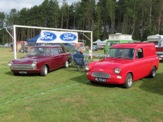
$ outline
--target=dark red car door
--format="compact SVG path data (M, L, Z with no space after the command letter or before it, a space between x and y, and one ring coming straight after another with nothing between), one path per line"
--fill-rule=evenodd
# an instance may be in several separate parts
M55 69L61 67L61 59L62 57L59 53L58 48L54 47L53 49L52 47L52 52L51 59L52 69Z

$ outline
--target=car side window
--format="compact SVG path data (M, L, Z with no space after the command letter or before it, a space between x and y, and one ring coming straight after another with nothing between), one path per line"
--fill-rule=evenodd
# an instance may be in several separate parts
M62 48L58 48L59 54L64 53Z
M57 48L52 48L52 55L58 55L59 53Z
M136 57L137 59L145 57L143 55L143 49L141 48L139 48L136 53Z
M44 50L44 54L47 56L50 55L50 48L45 48Z

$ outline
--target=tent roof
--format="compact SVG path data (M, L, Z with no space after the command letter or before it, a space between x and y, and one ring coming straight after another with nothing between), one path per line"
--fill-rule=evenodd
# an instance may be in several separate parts
M94 42L92 43L99 43L103 42L99 39Z
M105 43L109 40L107 39L106 39L101 42Z
M38 34L38 35L32 38L27 40L28 44L29 43L31 42L36 43L37 39L39 38L40 34Z

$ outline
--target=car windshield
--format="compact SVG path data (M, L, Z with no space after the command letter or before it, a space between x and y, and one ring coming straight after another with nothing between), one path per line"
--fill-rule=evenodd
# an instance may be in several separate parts
M106 57L119 58L133 59L134 55L134 49L130 48L110 48L110 51L109 49L108 53Z
M50 55L50 48L42 47L32 47L28 53L27 55L30 56L38 56L39 55L46 56Z

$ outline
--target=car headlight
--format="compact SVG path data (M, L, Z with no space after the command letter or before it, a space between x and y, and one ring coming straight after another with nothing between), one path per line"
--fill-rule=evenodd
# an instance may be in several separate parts
M89 71L90 69L89 65L88 67L87 65L85 68L86 71Z
M33 68L36 68L37 62L35 61L33 61L31 65Z
M11 60L8 64L9 67L11 67L13 63Z
M117 74L120 74L121 71L120 68L115 68L114 72Z

